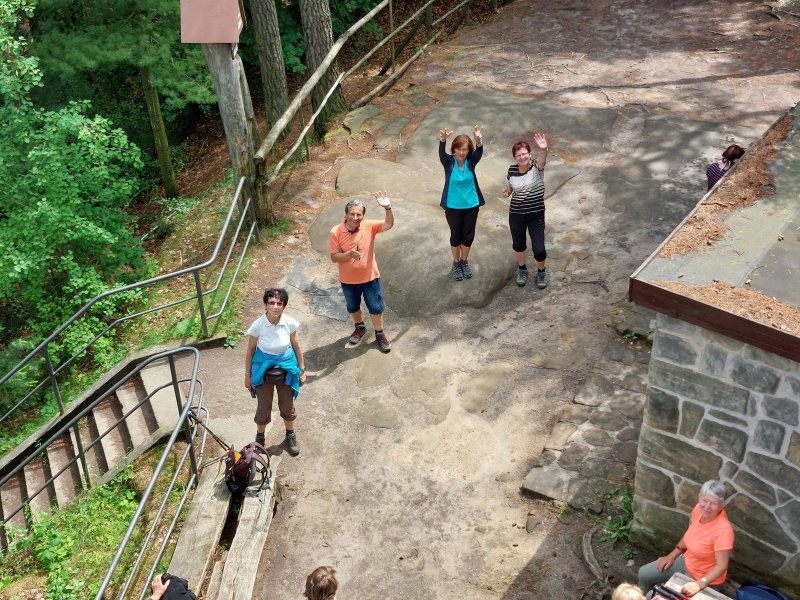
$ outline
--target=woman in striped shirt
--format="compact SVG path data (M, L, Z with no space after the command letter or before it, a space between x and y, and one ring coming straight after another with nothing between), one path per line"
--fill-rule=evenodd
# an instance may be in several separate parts
M512 153L516 162L508 168L507 183L503 190L503 196L511 197L509 209L509 223L512 239L512 246L517 255L518 272L516 280L517 285L523 288L526 284L528 273L525 259L526 243L526 230L530 236L534 258L537 264L536 284L539 289L547 288L547 282L545 266L546 254L544 237L545 229L545 211L544 196L545 190L543 178L548 146L545 136L539 132L533 135L533 141L538 150L537 157L533 159L530 145L524 141L518 141L512 147Z
M707 169L707 177L708 185L707 190L709 190L722 178L733 165L735 161L745 153L744 149L737 145L731 145L723 152L721 161L709 165Z

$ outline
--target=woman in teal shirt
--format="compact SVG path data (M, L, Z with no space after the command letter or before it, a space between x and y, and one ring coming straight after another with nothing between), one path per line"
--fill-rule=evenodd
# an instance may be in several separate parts
M446 153L446 140L454 132L442 128L439 133L439 159L444 169L445 179L440 205L444 210L450 230L450 243L453 260L452 276L457 282L465 278L471 278L473 274L468 262L468 257L474 238L479 209L485 202L479 187L475 172L475 168L482 156L482 127L477 125L473 127L475 144L467 134L456 135L451 144L451 154Z

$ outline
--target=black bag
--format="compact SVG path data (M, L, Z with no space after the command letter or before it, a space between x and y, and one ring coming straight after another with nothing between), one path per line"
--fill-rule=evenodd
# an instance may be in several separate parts
M163 600L197 600L197 596L193 592L188 589L188 581L179 577L165 572L161 579L165 583L169 580L169 584L163 597Z
M255 478L259 471L262 475L262 480L257 491L260 492L270 478L270 471L269 456L265 448L257 442L251 442L237 452L232 445L225 454L225 483L232 494L244 494Z
M790 600L788 597L779 591L765 584L755 583L750 581L746 581L736 590L736 600Z
M269 383L273 384L284 383L286 375L286 370L276 366L273 366L266 370L264 378L265 383Z

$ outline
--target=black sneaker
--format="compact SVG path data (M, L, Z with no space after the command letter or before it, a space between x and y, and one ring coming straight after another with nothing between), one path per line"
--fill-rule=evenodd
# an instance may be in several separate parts
M376 334L376 342L379 346L381 352L386 353L391 352L391 344L385 334L382 332Z
M357 325L354 331L351 335L348 341L350 345L358 345L366 333L366 327L363 325Z
M520 287L524 287L526 285L528 274L528 269L518 269L516 280L516 284Z
M461 267L462 265L462 269L463 277L467 279L472 278L473 274L473 273L468 263L469 262L463 261Z
M288 453L292 456L299 456L300 451L295 432L291 432L286 434L285 440L287 448Z
M262 445L263 447L265 444L265 433L257 433L256 437L255 438L255 442Z
M538 289L546 289L547 285L546 271L537 271L536 280L536 284Z

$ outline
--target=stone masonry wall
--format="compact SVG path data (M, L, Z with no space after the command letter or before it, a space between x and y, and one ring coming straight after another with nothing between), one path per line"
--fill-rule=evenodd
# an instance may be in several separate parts
M666 551L676 543L688 524L688 515L696 502L701 483L714 478L724 481L730 496L726 508L736 534L732 568L733 574L770 582L790 594L800 595L800 405L800 364L659 313L649 369L647 396L637 458L632 535L636 542Z

